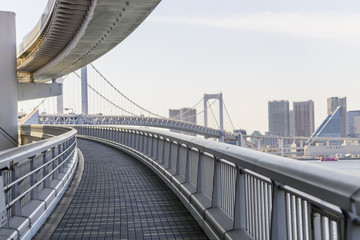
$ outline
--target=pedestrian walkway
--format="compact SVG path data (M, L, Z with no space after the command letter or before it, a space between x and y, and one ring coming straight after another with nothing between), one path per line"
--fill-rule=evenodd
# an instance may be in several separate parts
M78 145L84 156L84 172L78 188L66 213L52 235L50 239L207 239L200 227L177 198L158 176L136 159L111 147L87 140L78 139Z

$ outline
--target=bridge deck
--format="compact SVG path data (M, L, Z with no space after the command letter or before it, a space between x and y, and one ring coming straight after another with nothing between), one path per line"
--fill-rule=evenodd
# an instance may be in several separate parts
M52 235L50 239L171 239L207 239L199 226L177 198L156 175L145 166L132 157L113 148L91 141L78 139L78 145L84 156L84 172L78 188L69 207L61 221Z

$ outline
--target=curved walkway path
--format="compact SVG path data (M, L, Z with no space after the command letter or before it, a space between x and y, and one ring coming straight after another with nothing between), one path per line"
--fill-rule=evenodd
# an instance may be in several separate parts
M207 239L196 222L177 198L167 187L160 178L140 162L128 155L108 146L87 140L78 139L78 146L84 155L84 172L78 188L70 205L58 226L52 235L50 239Z

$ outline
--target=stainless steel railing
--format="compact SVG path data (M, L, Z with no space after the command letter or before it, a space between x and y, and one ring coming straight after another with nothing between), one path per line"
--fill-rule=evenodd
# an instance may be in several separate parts
M66 187L76 167L77 156L76 147L76 130L68 127L53 127L37 125L22 127L22 136L26 135L30 137L36 136L36 142L0 152L0 172L2 176L0 187L2 187L5 202L6 220L1 224L0 235L4 232L16 231L17 238L21 238L29 234L36 233L36 231L29 231L33 227L39 228L41 225L36 222L43 222L44 213L53 208Z
M308 163L276 156L209 140L158 130L152 130L144 128L92 126L75 126L80 135L89 136L94 139L118 146L133 155L144 160L170 182L174 187L188 202L208 225L215 231L218 237L234 239L241 237L245 239L295 239L360 239L360 177L342 172L313 165Z

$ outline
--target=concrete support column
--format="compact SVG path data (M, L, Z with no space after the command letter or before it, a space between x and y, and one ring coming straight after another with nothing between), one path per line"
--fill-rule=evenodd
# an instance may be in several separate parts
M63 103L63 93L62 95L58 95L57 98L57 114L59 115L63 115L63 108L64 110ZM55 81L59 83L63 82L62 81L62 78L59 78ZM63 86L60 87L63 88Z
M84 117L88 117L88 99L87 82L87 66L85 66L81 68L81 87L82 105L82 113Z
M3 104L0 104L0 151L17 146L18 138L18 121L17 116L18 100L17 85L16 62L16 43L15 20L15 13L10 12L0 11L0 50L1 54L0 63L0 102Z

